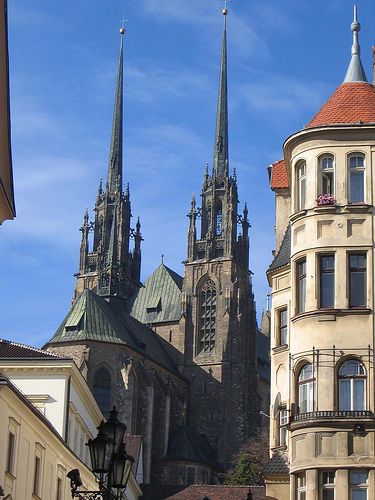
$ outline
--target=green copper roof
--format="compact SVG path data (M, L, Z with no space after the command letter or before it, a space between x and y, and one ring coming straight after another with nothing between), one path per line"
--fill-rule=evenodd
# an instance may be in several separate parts
M85 290L74 305L60 326L48 345L61 342L96 341L123 344L171 371L176 372L176 368L165 351L157 337L147 326L141 323L127 313L121 303L109 303L102 297L89 290Z
M146 281L143 288L141 288L133 299L130 305L130 314L139 321L146 324L168 322L179 321L181 314L181 293L183 278L163 264L162 263Z

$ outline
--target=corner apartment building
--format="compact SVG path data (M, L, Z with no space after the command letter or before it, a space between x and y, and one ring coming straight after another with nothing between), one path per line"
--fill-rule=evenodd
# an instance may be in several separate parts
M267 485L267 498L281 500L370 500L375 498L374 303L374 241L375 107L375 87L368 81L361 61L358 37L360 28L356 10L352 26L353 40L351 61L344 81L305 128L287 138L284 144L284 158L269 167L270 183L276 197L276 253L267 274L272 290L271 345L272 371L270 427L271 459L264 472Z

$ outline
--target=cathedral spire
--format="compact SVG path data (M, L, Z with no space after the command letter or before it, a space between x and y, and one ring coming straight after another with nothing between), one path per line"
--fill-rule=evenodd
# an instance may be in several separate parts
M344 83L351 82L367 82L367 78L361 61L360 54L360 47L358 39L359 33L361 27L357 17L357 6L355 3L354 8L354 19L351 25L351 30L353 33L353 43L351 52L352 54L351 60L345 77Z
M223 11L224 19L224 27L222 44L220 78L217 110L215 139L213 165L213 171L216 177L224 177L226 174L226 163L228 160L228 108L227 83L227 19L228 9L225 7Z
M113 122L109 157L107 183L107 190L114 193L119 182L119 190L122 191L122 161L123 139L123 39L125 32L124 26L120 30L121 40L116 89Z

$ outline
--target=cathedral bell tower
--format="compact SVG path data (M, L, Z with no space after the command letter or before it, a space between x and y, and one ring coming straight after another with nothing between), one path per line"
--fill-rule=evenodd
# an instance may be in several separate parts
M81 293L86 289L91 289L103 297L116 297L126 299L133 294L140 284L141 250L141 226L138 218L135 229L131 228L131 209L129 185L123 193L123 171L122 167L123 147L123 38L126 30L121 27L120 34L121 38L117 80L115 98L113 122L106 184L104 189L100 179L99 187L94 210L96 219L90 223L87 210L84 216L83 225L81 229L82 235L80 250L79 269L73 301L77 300ZM91 252L89 246L90 233L93 233L93 242ZM134 240L133 250L130 249L130 239Z
M220 76L213 163L211 175L206 167L201 195L201 207L197 207L194 194L189 215L188 248L182 297L183 303L183 313L180 326L185 339L185 363L183 369L184 375L191 381L191 401L189 417L189 424L208 437L218 452L218 458L224 464L228 464L234 452L244 444L257 423L256 340L256 324L255 309L249 271L249 230L248 211L245 204L242 214L238 213L239 204L236 173L230 174L229 165L227 67L227 21L228 9L223 9L224 27L222 43ZM196 229L200 223L200 235Z

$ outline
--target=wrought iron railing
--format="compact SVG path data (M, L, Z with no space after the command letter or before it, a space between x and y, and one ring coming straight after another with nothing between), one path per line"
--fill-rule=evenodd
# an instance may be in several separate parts
M294 421L299 421L315 419L321 419L344 418L348 419L359 418L368 418L375 417L375 414L370 411L357 410L359 411L318 411L303 413L292 415L291 420Z

